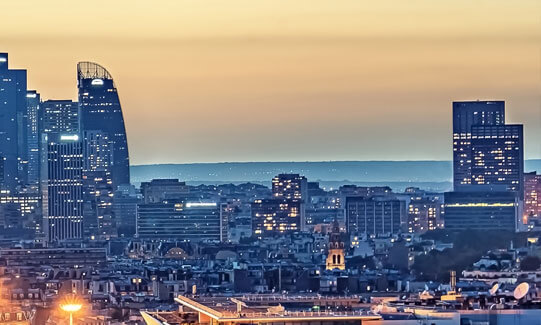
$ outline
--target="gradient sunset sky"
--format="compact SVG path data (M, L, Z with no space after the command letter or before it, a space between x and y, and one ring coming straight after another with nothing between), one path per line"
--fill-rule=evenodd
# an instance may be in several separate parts
M541 158L541 0L514 1L504 0L399 0L395 1L327 0L267 0L84 1L11 1L2 1L0 15L0 52L10 52L10 67L28 69L29 87L38 90L44 99L76 99L76 62L85 60L98 62L111 72L118 87L126 124L132 164L236 161L397 160L451 160L451 104L452 100L493 99L506 100L507 123L525 123L526 158Z

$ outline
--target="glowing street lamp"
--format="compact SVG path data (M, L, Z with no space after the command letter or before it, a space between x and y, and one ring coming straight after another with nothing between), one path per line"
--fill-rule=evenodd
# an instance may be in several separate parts
M69 325L73 325L73 313L77 312L82 309L82 304L75 299L71 299L69 300L68 300L64 303L60 304L60 308L64 311L68 313L70 318Z

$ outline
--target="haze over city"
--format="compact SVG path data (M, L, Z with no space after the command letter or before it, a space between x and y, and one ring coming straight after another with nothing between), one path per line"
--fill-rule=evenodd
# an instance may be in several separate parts
M452 100L498 99L506 101L508 122L524 123L526 159L540 158L541 117L540 76L541 5L540 1L339 1L161 1L158 5L149 1L98 1L89 6L77 1L15 1L4 3L0 23L2 51L9 52L11 68L28 68L28 88L39 89L43 99L77 99L75 63L86 60L98 61L111 72L119 89L127 131L131 164L239 161L399 160L450 160L451 104Z

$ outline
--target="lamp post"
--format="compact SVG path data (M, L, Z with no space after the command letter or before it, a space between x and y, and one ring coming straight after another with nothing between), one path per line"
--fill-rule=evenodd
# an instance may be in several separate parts
M69 313L69 320L70 318L69 324L72 325L73 325L73 313L77 312L82 308L82 304L81 303L73 302L67 302L69 303L61 304L60 307L61 309L66 312Z

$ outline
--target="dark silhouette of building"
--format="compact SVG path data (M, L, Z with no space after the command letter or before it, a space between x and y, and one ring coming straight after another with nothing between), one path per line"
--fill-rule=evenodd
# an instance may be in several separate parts
M113 162L111 169L113 188L115 191L117 186L130 183L129 159L128 145L123 115L116 86L110 73L103 67L95 63L89 62L81 62L77 64L78 87L78 94L81 117L82 128L84 131L91 130L99 130L106 134L111 142Z
M22 157L26 154L26 139L24 138L26 123L25 119L26 115L27 70L13 69L8 68L8 53L0 53L0 156L4 157L4 182L3 186L8 189L14 190L19 183L21 174L19 165L25 161Z
M454 231L460 231L469 229L485 231L494 230L499 230L516 231L518 226L518 221L521 207L519 198L517 192L509 191L505 185L472 185L463 187L461 191L447 192L444 194L445 218L445 228Z
M462 185L470 185L472 180L471 174L472 162L471 152L472 127L482 125L500 125L505 124L505 101L460 101L458 102L453 102L453 182L455 190Z

